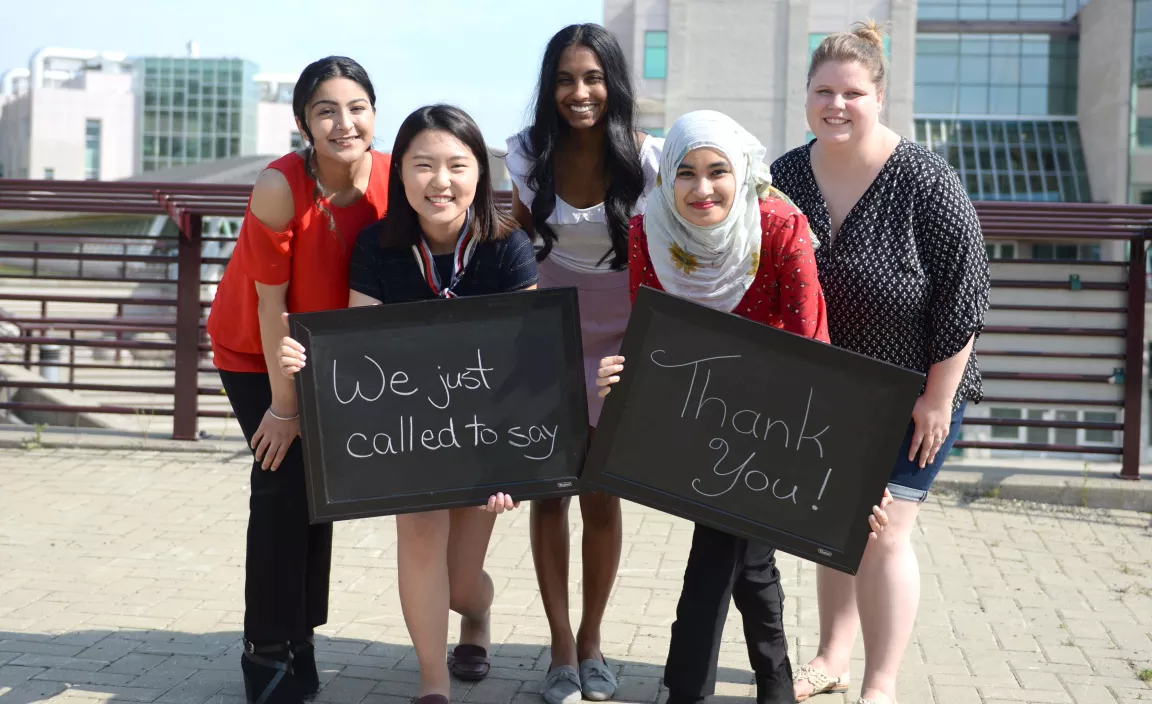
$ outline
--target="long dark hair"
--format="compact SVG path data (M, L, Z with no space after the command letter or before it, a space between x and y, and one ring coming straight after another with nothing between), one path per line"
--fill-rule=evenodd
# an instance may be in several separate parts
M631 210L644 192L644 178L635 136L634 95L626 59L617 39L602 26L590 23L567 26L552 37L545 51L538 82L534 119L525 139L521 137L521 147L534 163L526 181L535 191L531 212L535 232L544 240L537 259L541 261L547 257L557 239L556 232L545 222L555 209L556 199L554 170L556 148L572 127L560 117L556 104L556 83L561 55L566 48L577 44L586 47L595 53L603 69L608 94L605 121L605 168L608 184L604 203L612 246L600 262L612 256L611 267L617 270L625 269L627 262L628 223Z
M401 176L403 159L417 136L427 130L446 132L466 145L478 163L478 180L473 203L470 229L480 242L502 239L519 226L509 214L497 208L493 190L487 147L479 127L467 113L452 105L436 104L419 108L408 116L399 128L391 154L393 173L389 175L388 192L388 211L383 220L379 241L382 247L400 247L417 243L422 232L417 213L407 199Z
M376 98L373 86L366 72L360 64L349 58L341 56L330 56L311 63L304 69L295 85L293 95L293 111L308 142L304 157L304 161L306 173L314 182L313 198L320 210L328 217L329 227L334 233L337 229L334 217L328 208L321 203L322 192L315 170L315 153L314 139L307 121L307 106L322 83L333 78L346 78L355 82L366 92L373 110L375 110Z

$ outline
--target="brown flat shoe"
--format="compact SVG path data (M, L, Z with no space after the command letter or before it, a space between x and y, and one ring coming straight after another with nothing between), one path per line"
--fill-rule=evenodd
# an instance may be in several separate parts
M430 695L425 695L414 700L414 704L450 704L448 698L439 694L428 694Z
M490 660L486 649L480 646L472 644L460 644L453 649L449 664L450 673L457 678L466 681L477 681L486 678L490 671ZM431 702L422 704L435 704Z

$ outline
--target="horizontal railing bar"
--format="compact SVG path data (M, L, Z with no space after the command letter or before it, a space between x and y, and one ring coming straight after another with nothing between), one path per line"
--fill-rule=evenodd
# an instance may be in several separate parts
M1030 443L1004 443L973 441L955 441L954 448L992 449L1036 452L1048 452L1086 454L1102 454L1119 455L1123 453L1122 448L1113 446L1059 445L1038 444Z
M1049 335L1066 336L1115 337L1125 337L1127 332L1123 329L1092 328L1053 327L1033 326L994 325L985 325L983 334Z
M1078 429L1107 430L1118 431L1123 430L1123 424L1118 422L1063 421L1036 419L1020 419L981 417L972 417L964 416L963 425L968 426L1028 427L1058 428L1065 429Z
M110 305L172 306L177 304L177 298L166 298L144 297L137 298L123 297L67 295L28 293L0 293L0 300L21 301L39 301L49 303L90 303ZM201 307L208 307L212 306L212 301L201 301Z
M145 324L133 325L123 325L112 323L55 323L47 322L43 323L35 321L20 323L14 319L0 318L0 321L11 322L24 330L90 332L116 332L125 333L148 332L163 332L176 330L175 322L169 325L149 325ZM0 341L6 339L0 336ZM201 328L206 327L202 323Z
M83 261L134 262L168 264L177 263L179 257L163 255L137 255L85 252L81 251L75 252L42 251L30 250L0 250L0 258L9 259L33 259ZM55 274L47 274L37 278L52 278Z
M1026 259L1012 259L994 258L989 260L989 265L1001 264L1037 266L1041 265L1048 266L1058 265L1078 267L1082 266L1089 267L1128 268L1128 263L1124 261L1090 260L1059 260L1030 258Z
M0 402L0 409L22 411L39 411L85 413L100 413L122 415L148 415L171 416L175 411L171 408L154 408L115 406L83 406L60 404L9 402ZM222 418L230 418L235 416L231 411L223 410L197 409L197 417Z
M985 380L1036 381L1070 383L1111 383L1112 376L1107 374L1042 373L1004 371L984 371L980 374Z
M1123 408L1123 402L1119 400L1085 399L1072 399L1025 397L1008 397L986 396L982 399L981 404L1000 404L1030 406L1066 405L1071 406L1093 406Z
M0 337L0 342L40 346L47 345L54 345L114 349L129 349L170 351L176 348L175 343L147 341L127 341L96 339L86 339L58 338L35 336L20 336L16 337ZM49 363L50 367L55 363Z
M978 357L1001 356L1024 357L1044 357L1076 359L1124 360L1127 356L1123 353L1084 353L1053 351L989 350L978 350Z
M996 311L1001 310L1006 311L1010 310L1019 311L1063 313L1088 313L1127 314L1127 307L1090 307L1033 305L1008 303L995 303L990 305L990 310Z
M47 325L58 324L66 326L72 324L84 325L89 324L152 327L167 329L176 325L175 318L71 318L49 317L6 317L0 316L0 322L8 322L20 325L36 325L40 324ZM201 319L202 326L206 323L206 319Z
M122 277L73 276L56 274L46 275L32 275L0 274L0 279L40 281L75 281L109 283L169 284L175 286L177 282L173 279L164 278ZM203 281L210 284L215 282Z
M75 233L44 231L20 231L0 230L0 242L10 239L19 241L28 240L41 241L55 239L64 239L68 241L76 241L115 244L134 242L155 242L166 241L175 244L178 240L177 235L141 235L102 233Z
M992 289L1001 288L1050 290L1073 290L1069 281L996 280L991 280ZM1080 290L1094 290L1127 291L1127 283L1121 282L1080 282Z
M28 381L4 380L0 382L0 387L17 388L43 389L137 393L164 395L175 395L175 386L124 385L75 382ZM198 387L198 395L205 396L217 396L222 395L222 388Z

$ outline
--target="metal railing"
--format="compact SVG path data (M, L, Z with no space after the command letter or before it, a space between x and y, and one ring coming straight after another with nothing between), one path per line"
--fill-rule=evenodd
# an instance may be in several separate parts
M251 187L164 183L29 181L0 180L0 214L19 210L58 218L45 224L22 216L0 219L0 310L13 309L0 323L11 332L0 341L11 353L1 363L56 371L50 374L0 381L12 398L0 399L0 410L118 414L149 413L172 416L173 438L196 439L199 418L228 417L227 409L203 407L200 397L221 395L209 358L210 347L204 328L214 282L229 258L204 251L234 243L230 235L205 234L205 218L242 218ZM956 447L985 450L1116 455L1122 460L1123 478L1139 478L1144 377L1144 305L1152 207L981 202L976 205L987 240L1095 243L1125 251L1101 261L992 260L992 297L989 320L978 347L987 394L982 405L1113 408L1124 416L1119 422L979 417L969 413L964 428L1033 428L1121 433L1122 443L1112 446L1004 441L967 433ZM56 402L19 394L31 390L126 395L139 394L151 403ZM167 218L173 225L145 235L106 232L101 217ZM507 209L512 194L501 192L496 200ZM160 381L144 383L150 373Z

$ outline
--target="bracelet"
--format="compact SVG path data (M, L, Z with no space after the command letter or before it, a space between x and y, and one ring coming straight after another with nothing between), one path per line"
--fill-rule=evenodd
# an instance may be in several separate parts
M282 417L277 415L270 407L267 412L275 419L282 421L288 421L293 420L299 417L299 412L291 417Z

